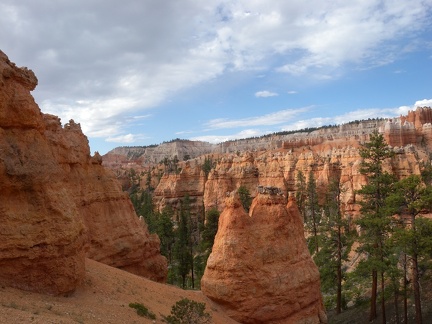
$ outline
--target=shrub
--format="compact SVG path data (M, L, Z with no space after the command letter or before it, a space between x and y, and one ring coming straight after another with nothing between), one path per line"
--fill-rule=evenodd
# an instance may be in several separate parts
M205 307L206 307L204 303L199 303L195 301L184 298L173 305L171 311L171 315L164 317L165 322L169 324L206 324L211 323L211 315L205 311Z
M156 319L156 315L147 309L143 304L139 303L131 303L130 302L129 307L136 309L138 315L152 319Z

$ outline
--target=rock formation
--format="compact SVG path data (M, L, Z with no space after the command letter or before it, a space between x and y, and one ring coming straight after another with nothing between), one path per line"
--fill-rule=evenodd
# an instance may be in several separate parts
M276 135L226 142L213 146L212 153L192 159L186 162L179 162L177 174L166 172L160 164L151 172L152 187L156 188L154 195L154 202L159 211L168 204L175 210L186 193L193 198L194 211L197 215L204 204L205 211L211 208L223 209L226 195L244 185L254 197L258 184L279 187L286 194L294 192L296 188L296 178L299 170L306 176L313 171L319 191L324 192L329 181L338 180L344 190L342 200L343 210L347 218L356 217L359 210L355 193L365 182L365 178L359 173L359 148L369 137L374 130L384 134L385 139L397 154L392 160L386 162L386 167L399 176L410 174L420 174L419 164L428 160L432 147L432 108L423 107L409 112L407 116L402 116L386 120L378 119L352 122L338 126L322 128L309 132L301 132L283 135ZM108 164L123 178L129 167L146 172L155 166L141 161L127 159L127 163ZM202 176L202 166L205 157L212 159L213 166L207 177ZM124 158L133 154L128 152L127 148L113 150L118 154L122 153ZM110 153L103 157L104 161L113 161ZM121 160L117 155L117 161Z
M286 198L278 192L266 191L271 193L258 194L253 201L248 215L244 210L238 198L234 195L226 199L224 212L220 215L219 226L214 245L201 282L201 288L204 294L222 306L229 316L242 323L326 323L326 317L320 292L319 273L309 254L303 232L303 223L293 198L289 199L288 206L285 205Z
M164 280L166 276L166 260L160 255L158 238L150 235L134 212L126 193L122 192L112 173L101 166L102 158L97 154L91 158L87 138L83 134L79 124L71 121L62 127L58 117L42 113L29 92L37 86L37 79L31 70L16 67L0 50L0 231L1 235L0 250L0 284L52 294L65 294L74 290L85 274L84 261L86 255L96 260L157 280Z

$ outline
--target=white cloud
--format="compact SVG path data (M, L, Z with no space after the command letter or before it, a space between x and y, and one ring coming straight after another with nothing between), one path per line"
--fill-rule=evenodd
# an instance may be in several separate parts
M55 2L47 0L21 2L5 0L0 3L0 11L5 13L0 23L0 36L3 50L19 65L26 65L34 70L39 79L39 85L34 94L43 111L58 115L64 120L75 119L89 136L114 138L124 136L131 121L123 116L143 115L143 111L156 108L180 91L205 83L229 72L255 70L266 72L277 71L306 78L333 79L343 75L345 66L350 63L360 67L376 66L392 62L412 44L423 43L417 38L418 32L428 27L432 5L429 0L379 0L357 1L329 0L295 1L239 0L180 1L130 0L127 6L118 1L108 0L102 4L91 1ZM278 123L270 114L265 116L233 121L221 120L210 121L209 127L219 128L254 125L273 125ZM269 91L259 91L255 96L262 97L277 95ZM286 111L285 122L290 114Z
M432 107L432 99L424 99L422 100L416 101L413 108L415 109L417 107Z
M265 90L263 91L259 91L255 93L255 97L259 97L263 98L268 97L278 96L278 93L273 92Z
M288 121L294 118L294 117L311 109L311 107L304 107L302 108L281 110L276 112L260 116L252 117L241 119L234 120L224 119L215 119L211 120L204 125L210 129L220 129L241 127L262 126L277 125Z
M191 140L202 141L203 141L215 144L231 140L247 138L259 136L264 135L266 132L256 129L246 129L239 132L233 134L223 135L209 135L199 136L191 138Z
M106 140L107 142L122 143L133 143L139 140L147 138L145 135L141 134L133 134L129 133L129 134L120 135L111 137L110 135Z
M326 125L338 125L357 120L365 120L371 118L389 118L398 117L402 115L407 115L408 111L414 110L418 107L428 106L432 106L432 99L424 99L416 102L413 106L402 106L395 108L378 108L360 109L348 112L340 115L329 117L319 117L295 121L295 122L283 126L281 130L298 130L311 127L320 127Z

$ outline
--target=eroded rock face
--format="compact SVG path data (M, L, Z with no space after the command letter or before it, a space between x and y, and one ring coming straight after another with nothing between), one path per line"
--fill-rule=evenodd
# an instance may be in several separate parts
M204 275L201 282L201 288L204 294L222 306L229 316L242 323L320 323L327 322L320 291L319 272L308 251L303 233L303 224L294 200L290 199L286 207L284 195L258 194L252 204L249 215L245 212L237 196L227 198L226 206L219 219L219 226L212 252L208 260Z
M29 93L38 83L33 71L18 68L10 62L4 53L0 53L0 207L0 284L24 289L56 294L64 294L73 291L84 275L85 241L83 224L78 208L63 185L67 180L67 176L62 167L53 157L53 152L44 133L46 131L44 117Z
M166 277L166 259L159 254L159 238L150 235L135 213L126 193L122 191L113 174L102 167L100 154L91 157L87 139L79 125L72 120L63 127L58 117L42 113L30 93L38 83L32 70L17 67L0 51L0 271L0 284L30 290L55 294L65 294L74 290L84 276L84 260L86 255L96 260L157 280L163 281Z

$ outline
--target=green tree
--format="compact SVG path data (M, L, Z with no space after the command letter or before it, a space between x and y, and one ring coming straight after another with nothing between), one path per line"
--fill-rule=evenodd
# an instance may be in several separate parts
M178 225L176 232L176 238L174 246L174 255L176 271L181 278L181 285L184 290L186 287L186 276L190 273L191 269L191 265L193 262L193 258L191 253L190 244L190 239L189 218L188 211L181 209Z
M382 134L375 132L370 137L370 141L364 144L359 153L362 159L360 167L361 174L365 175L367 179L367 184L363 186L358 192L361 196L361 216L357 222L361 229L360 243L359 252L363 253L368 257L364 261L363 266L369 269L372 275L370 314L369 321L373 320L377 317L376 302L377 304L378 272L381 277L381 296L382 322L386 323L385 302L385 284L384 275L386 268L386 263L387 249L386 244L391 228L391 219L385 205L386 200L391 191L392 185L395 180L393 176L383 170L383 161L393 156L393 153L386 143Z
M205 156L204 162L202 166L203 167L201 167L205 174L205 178L207 179L210 172L213 166L213 162L211 158L208 155L206 158Z
M169 264L173 263L172 262L172 253L173 245L175 241L174 224L172 219L174 214L172 208L168 205L163 209L162 213L159 214L157 218L156 233L158 234L160 241L160 246L161 254L167 258Z
M252 202L252 198L249 191L246 187L242 185L242 186L239 187L237 191L238 194L243 207L244 208L246 212L248 212Z
M213 208L206 212L206 220L202 233L202 243L205 250L209 250L211 251L218 228L218 224L220 213L216 208Z
M206 304L202 303L199 303L195 301L184 298L174 304L171 310L171 315L164 317L165 322L171 324L207 324L211 323L211 315L205 311Z
M304 223L305 221L305 207L307 196L307 188L306 179L302 171L300 170L299 170L296 175L296 192L295 197L296 195L296 201L300 212L303 218Z
M399 237L403 243L402 246L407 250L405 251L411 258L411 271L414 295L416 324L422 324L422 312L419 280L420 280L418 259L420 251L419 246L419 238L416 217L423 209L431 206L432 198L432 190L431 186L426 186L418 175L412 175L398 181L395 185L395 190L387 199L390 213L405 214L409 216L408 224L403 227L404 230Z
M326 202L324 206L324 216L322 217L319 236L320 236L321 247L317 254L313 257L319 269L321 280L321 286L324 292L332 296L336 296L336 313L340 314L343 306L342 293L342 284L345 277L345 273L342 265L348 258L348 254L351 248L354 235L350 230L348 221L344 219L341 210L341 197L342 191L338 179L329 184L326 196Z
M310 253L318 253L319 249L319 238L320 240L319 231L319 225L321 217L321 208L319 205L317 189L313 171L309 171L309 175L306 189L307 197L305 204L305 222L307 230L311 233L307 240Z

